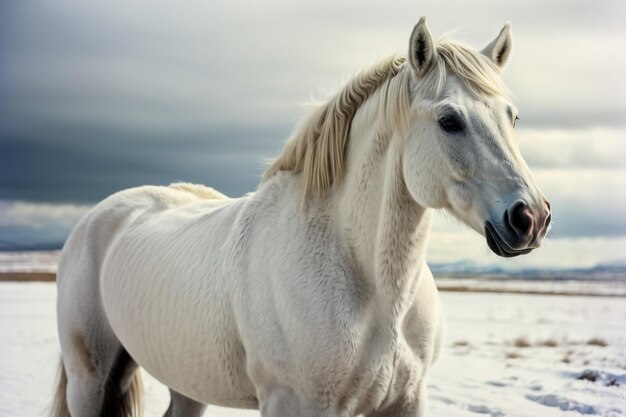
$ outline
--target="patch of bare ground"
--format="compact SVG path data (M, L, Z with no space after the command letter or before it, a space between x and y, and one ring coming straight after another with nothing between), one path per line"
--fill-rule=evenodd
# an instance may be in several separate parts
M16 282L54 282L56 278L56 274L48 272L4 272L0 274L0 282L7 282L11 281Z
M620 294L599 294L576 291L552 291L530 290L521 289L499 288L475 288L467 286L444 285L438 287L438 291L444 292L481 293L504 294L538 295L563 296L575 296L598 297L624 297Z
M615 377L610 376L603 379L601 373L595 370L585 370L576 378L579 380L583 380L593 382L602 382L606 386L621 386Z

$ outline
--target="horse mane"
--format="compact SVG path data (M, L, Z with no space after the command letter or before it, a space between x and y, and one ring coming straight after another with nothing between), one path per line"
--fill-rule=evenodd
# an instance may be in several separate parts
M401 132L405 129L409 119L410 101L409 94L411 70L404 57L393 56L384 60L367 70L359 73L344 86L341 91L326 103L318 107L300 123L276 160L268 167L263 176L263 183L280 171L288 171L302 175L304 189L303 196L321 196L343 176L351 123L358 109L380 89L381 94L376 94L380 111L377 116ZM504 95L506 90L500 79L498 67L479 52L444 38L438 41L432 69L417 83L416 94L423 98L435 98L441 94L448 74L452 73L461 80L470 93L477 95Z
M210 187L207 187L203 185L188 183L181 182L177 183L173 183L168 186L171 188L190 193L196 196L201 199L227 199L227 196Z

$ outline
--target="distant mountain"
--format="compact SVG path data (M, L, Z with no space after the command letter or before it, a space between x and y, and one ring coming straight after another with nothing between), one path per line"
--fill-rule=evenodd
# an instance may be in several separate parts
M496 265L482 265L469 261L463 261L452 263L439 263L429 264L434 275L438 277L473 278L477 277L496 278L509 278L514 277L543 280L622 280L626 281L626 261L622 260L599 265L589 268L532 268L512 269L506 268Z
M604 264L602 265L606 267L617 268L626 268L626 259L622 259L624 260L618 260L610 262Z
M21 243L5 242L0 240L0 252L21 252L40 251L59 250L63 247L63 242L57 242L35 243L30 244L28 243Z

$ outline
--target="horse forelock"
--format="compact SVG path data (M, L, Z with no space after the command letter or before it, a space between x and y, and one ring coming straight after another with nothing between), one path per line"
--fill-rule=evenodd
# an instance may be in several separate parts
M358 109L368 100L378 100L372 105L379 109L376 116L386 126L391 126L401 133L408 127L410 106L409 87L410 68L404 57L392 56L354 77L330 100L315 109L298 126L277 158L268 168L263 176L263 181L267 181L280 171L289 171L302 176L303 197L323 195L332 185L340 180L344 174L347 146L350 135L351 124ZM416 83L416 97L431 98L439 97L445 86L447 75L451 73L459 78L470 93L476 96L485 95L490 96L507 94L506 89L500 78L498 67L482 54L459 43L443 38L437 42L435 63L426 75Z

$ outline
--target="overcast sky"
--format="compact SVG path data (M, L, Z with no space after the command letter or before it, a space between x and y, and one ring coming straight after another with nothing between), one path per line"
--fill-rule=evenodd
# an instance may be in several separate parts
M555 221L552 236L543 251L507 265L589 265L625 258L626 228L626 56L624 52L626 5L623 1L472 1L414 1L392 2L319 0L304 3L289 1L239 2L61 1L7 1L0 4L0 244L60 241L85 209L116 190L147 183L164 184L179 180L206 183L234 196L254 190L263 170L263 159L277 154L297 120L307 112L302 103L327 96L358 70L396 52L404 53L412 27L424 13L435 37L456 29L455 36L478 48L488 44L507 20L513 24L513 55L503 75L520 111L519 145L554 208ZM481 263L498 262L481 239L450 221L438 219L430 257L440 263L467 259Z

